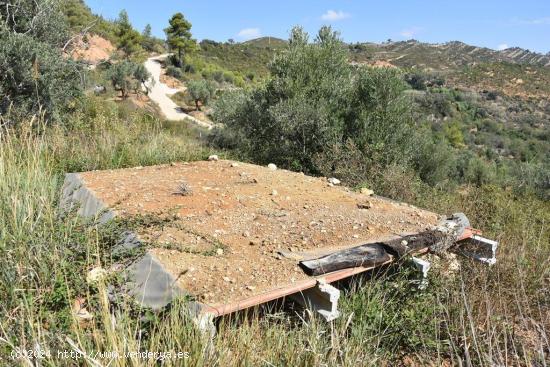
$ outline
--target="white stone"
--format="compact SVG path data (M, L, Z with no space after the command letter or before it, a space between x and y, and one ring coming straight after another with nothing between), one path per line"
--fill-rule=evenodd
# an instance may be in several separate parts
M338 185L342 182L338 179L333 177L329 178L328 177L328 182L333 185Z
M372 196L374 193L374 191L370 189L366 188L361 188L360 192L362 192L360 193L368 196Z
M218 155L210 155L208 158L209 161L218 161L219 159Z
M88 272L86 279L88 284L93 284L98 282L103 279L107 276L107 271L101 267L96 267L94 268Z
M271 163L267 165L268 169L273 171L277 170L277 166L275 164Z

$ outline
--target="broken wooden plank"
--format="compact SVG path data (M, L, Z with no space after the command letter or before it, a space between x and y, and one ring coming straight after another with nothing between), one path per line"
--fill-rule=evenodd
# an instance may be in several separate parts
M306 274L313 276L320 275L342 269L362 266L366 267L375 266L390 260L390 256L383 245L379 243L374 243L360 246L337 252L314 260L302 261L299 264Z
M404 236L402 238L381 242L367 244L336 252L316 259L298 262L306 274L313 276L324 274L343 269L357 267L367 267L376 266L387 262L393 256L399 258L412 253L455 239L449 239L449 235L437 230L432 231L427 231L412 235Z

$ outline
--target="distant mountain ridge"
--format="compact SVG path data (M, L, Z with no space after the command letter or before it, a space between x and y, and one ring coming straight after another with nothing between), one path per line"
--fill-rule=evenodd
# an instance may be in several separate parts
M494 50L484 47L473 46L459 41L453 41L442 44L435 44L425 43L414 40L390 42L380 44L372 43L360 43L349 46L360 60L362 54L373 60L386 60L398 66L422 66L440 69L491 62L505 62L517 64L540 66L550 66L550 53L546 55L517 47L509 48L502 50Z
M489 48L470 45L460 41L452 41L440 44L425 43L415 40L379 43L370 42L356 43L349 44L353 61L366 62L387 61L397 66L408 67L425 67L441 70L482 63L505 62L514 64L550 67L550 52L546 54L539 53L518 47L513 47L502 50L494 50ZM246 45L261 47L269 47L275 49L284 47L287 41L274 37L263 37L242 42Z

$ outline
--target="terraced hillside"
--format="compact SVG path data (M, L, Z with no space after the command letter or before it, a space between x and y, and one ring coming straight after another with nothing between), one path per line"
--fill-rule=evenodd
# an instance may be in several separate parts
M498 51L487 48L474 46L457 41L448 42L443 44L432 44L419 42L414 40L399 42L389 42L380 44L368 43L361 43L350 45L353 60L359 62L382 60L390 62L396 66L430 68L438 70L489 62L503 62L539 66L550 66L550 56L537 53L516 47Z

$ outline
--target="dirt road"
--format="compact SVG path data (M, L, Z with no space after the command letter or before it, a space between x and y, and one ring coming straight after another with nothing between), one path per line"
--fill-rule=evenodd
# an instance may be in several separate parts
M210 129L212 128L212 124L198 119L183 112L182 110L169 96L178 92L182 89L176 89L168 87L168 86L160 81L161 69L161 65L160 61L166 58L169 54L165 54L158 56L149 58L144 64L146 68L152 75L154 83L147 83L150 90L148 96L156 103L157 103L165 117L170 120L179 121L188 120L200 126Z

